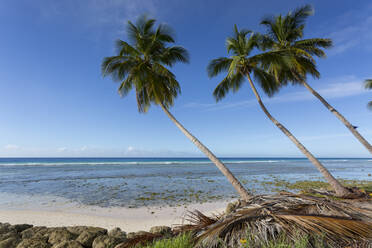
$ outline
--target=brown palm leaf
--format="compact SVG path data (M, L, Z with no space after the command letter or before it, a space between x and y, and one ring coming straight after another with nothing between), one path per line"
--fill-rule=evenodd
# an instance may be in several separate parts
M188 211L183 219L191 224L185 224L174 227L174 233L188 232L191 231L200 230L204 228L213 224L218 221L219 217L215 215L210 217L207 216L202 213L198 210L193 210L195 211Z
M135 247L141 245L145 245L154 241L158 239L161 239L163 235L161 234L155 234L148 232L138 235L132 238L128 239L123 243L115 247L116 248L128 248Z
M189 225L189 229L198 230L196 241L200 247L216 247L222 242L230 247L238 245L240 240L246 238L249 234L255 243L266 243L277 238L285 232L286 238L294 242L300 231L303 235L316 236L322 236L327 243L332 244L351 244L357 242L372 241L372 224L371 211L367 209L358 208L347 202L343 202L333 201L329 199L305 196L288 193L266 196L255 196L243 207L228 215L222 216L218 219L213 219L210 225L206 226L208 217L200 214L196 216L204 216L201 218L194 218Z

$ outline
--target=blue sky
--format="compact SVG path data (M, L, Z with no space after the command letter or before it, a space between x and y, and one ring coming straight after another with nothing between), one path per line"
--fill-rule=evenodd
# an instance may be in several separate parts
M133 94L122 100L117 93L117 85L109 79L103 79L100 73L100 64L103 57L114 55L114 40L120 38L125 40L125 23L144 13L170 25L177 33L177 43L190 50L191 63L187 65L176 65L173 70L182 86L182 93L171 110L179 121L219 156L302 156L295 146L269 121L259 108L249 87L245 85L237 94L231 94L216 105L211 93L220 78L208 79L205 68L211 59L226 55L225 38L232 33L233 25L263 32L259 24L260 19L266 15L284 13L306 3L313 4L316 14L308 19L305 37L332 37L336 46L328 50L328 58L317 61L322 76L320 80L309 80L310 84L354 124L365 138L372 142L372 112L367 110L366 103L372 99L372 92L365 91L362 86L363 79L372 77L372 4L368 1L338 1L336 5L331 1L243 1L119 0L16 0L3 0L0 4L0 29L2 33L0 43L0 156L198 156L203 156L182 134L157 106L153 106L147 114L138 114ZM280 121L318 157L369 157L368 152L364 148L335 117L331 114L305 88L292 86L284 89L272 98L263 97L270 111Z

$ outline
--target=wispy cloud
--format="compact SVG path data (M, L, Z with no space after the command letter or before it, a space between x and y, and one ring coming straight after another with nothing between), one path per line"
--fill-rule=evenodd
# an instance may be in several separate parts
M4 149L7 150L18 150L20 147L17 145L12 144L8 144L4 146Z
M362 85L361 80L354 79L353 81L327 84L328 85L319 89L314 89L321 95L325 98L329 99L347 97L358 95L366 93ZM245 107L255 106L257 102L254 98L249 100L229 103L198 103L194 102L183 105L188 108L199 108L208 111ZM301 90L301 91L283 94L275 97L269 98L263 98L263 102L270 104L274 103L295 102L304 101L315 100L315 98L309 91L305 90Z
M130 146L124 151L123 156L134 157L181 157L194 156L199 155L199 153L170 150L162 150L156 149L152 150L137 148Z
M157 7L158 5L157 0L78 0L80 1L72 0L66 0L62 1L58 0L50 0L48 1L39 1L39 8L41 17L50 19L59 18L66 18L76 20L79 24L96 28L101 28L107 26L111 26L115 28L122 27L126 20L135 18L139 15L146 13L153 15L156 15L158 11Z
M65 147L61 147L56 150L59 152L66 152L68 149Z
M332 32L328 35L334 42L334 47L329 51L329 55L333 55L341 53L357 46L362 49L372 50L372 17L370 13L372 12L372 4L370 4L362 10L353 10L340 17L338 21L334 26L336 31ZM348 20L347 24L342 22L344 19ZM341 26L337 23L341 22Z

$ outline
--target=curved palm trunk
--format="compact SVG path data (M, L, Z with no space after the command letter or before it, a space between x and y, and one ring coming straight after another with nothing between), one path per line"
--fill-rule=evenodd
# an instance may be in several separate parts
M317 158L316 158L297 140L293 134L274 118L268 111L262 101L261 98L256 89L249 74L247 74L247 78L261 108L270 120L289 138L298 148L316 167L323 175L335 191L337 196L344 197L350 194L350 191L340 184L337 179L333 177L330 173L320 162Z
M217 167L227 178L229 181L240 195L243 200L249 200L252 196L243 186L231 172L212 152L195 137L185 128L184 128L182 124L178 122L176 118L172 115L164 105L160 104L160 105L163 110L167 115L175 124L182 132L182 133L204 153Z
M330 111L340 120L361 143L365 146L368 151L372 154L372 147L366 139L362 136L360 134L354 127L354 126L350 124L348 120L343 116L334 108L318 93L312 88L304 81L302 81L303 85L316 97L321 101L326 108Z

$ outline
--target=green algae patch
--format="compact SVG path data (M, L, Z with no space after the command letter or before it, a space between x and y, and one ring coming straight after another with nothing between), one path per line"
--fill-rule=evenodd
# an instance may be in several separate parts
M330 186L327 182L318 180L306 180L291 182L284 180L279 179L275 179L271 181L264 181L260 183L262 187L266 188L269 187L274 191L288 190L291 191L300 191L317 190L322 189L327 190L331 190ZM344 186L349 187L356 187L367 192L372 192L372 181L366 180L339 180Z

